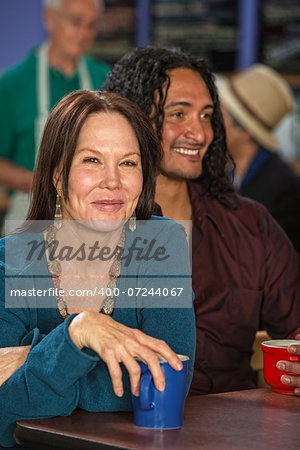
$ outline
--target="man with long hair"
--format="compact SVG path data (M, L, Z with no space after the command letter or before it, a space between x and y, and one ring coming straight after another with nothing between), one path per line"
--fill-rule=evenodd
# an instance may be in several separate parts
M197 332L197 349L191 394L199 394L252 388L256 386L255 376L250 364L252 349L256 333L259 329L266 329L273 338L300 337L300 287L299 283L300 261L288 238L262 205L237 195L227 176L228 168L234 164L226 146L224 125L213 75L204 61L177 49L147 47L135 49L116 63L102 89L115 92L132 100L150 117L162 144L164 154L157 179L156 190L156 201L161 206L163 214L176 220L192 220L192 270ZM295 387L295 394L300 395L299 378L283 373L282 381ZM300 374L299 364L283 362L285 371ZM300 346L296 345L296 352L300 353Z

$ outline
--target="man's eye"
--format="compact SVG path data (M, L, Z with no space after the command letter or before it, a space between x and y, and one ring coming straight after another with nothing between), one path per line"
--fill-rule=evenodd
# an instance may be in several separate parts
M82 21L80 17L68 16L66 18L65 16L65 21L66 21L71 25L75 27L80 27L82 23Z
M212 115L208 113L202 113L200 116L201 119L210 120L212 119Z
M88 157L90 158L86 158L85 157L84 162L88 162L97 163L98 161L98 159L94 157Z
M173 117L182 117L183 115L183 113L181 112L175 112L170 115Z

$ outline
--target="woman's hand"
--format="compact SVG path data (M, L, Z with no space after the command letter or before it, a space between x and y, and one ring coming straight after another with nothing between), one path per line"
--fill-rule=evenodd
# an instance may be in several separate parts
M0 348L0 386L18 370L25 362L31 346L21 346L19 347L12 347Z
M76 346L80 349L85 347L93 349L107 365L112 382L114 391L117 396L121 397L123 393L122 373L119 363L123 363L129 373L132 393L139 396L139 389L141 369L136 359L142 360L149 368L153 376L153 380L155 385L158 390L164 390L165 386L165 380L160 365L157 353L164 357L175 370L182 370L182 363L178 357L164 341L151 337L139 330L130 328L117 322L110 317L96 312L86 312L77 315L71 322L69 326L69 333L72 340Z
M300 362L282 361L278 361L276 365L278 369L298 375L299 376L294 376L285 374L281 376L281 382L287 385L291 385L295 387L294 392L295 395L300 395ZM293 355L300 355L300 333L296 337L297 340L299 340L299 345L292 344L288 348L288 352Z

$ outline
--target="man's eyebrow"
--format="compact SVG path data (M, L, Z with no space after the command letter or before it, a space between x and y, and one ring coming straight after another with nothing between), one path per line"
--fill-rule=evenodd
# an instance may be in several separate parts
M166 109L178 106L185 106L189 107L192 105L188 102L184 101L175 101L173 102L172 102L165 107L165 109Z
M181 106L190 107L192 106L191 103L184 101L176 101L172 102L165 107L166 110L177 106ZM206 109L211 108L209 109L214 109L214 106L211 104L207 104L202 108L203 110Z

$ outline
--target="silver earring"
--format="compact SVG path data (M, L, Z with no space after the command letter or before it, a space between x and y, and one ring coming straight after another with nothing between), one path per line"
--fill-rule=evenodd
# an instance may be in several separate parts
M135 210L132 214L132 215L129 220L129 228L131 232L134 232L136 228L136 217Z
M62 219L61 200L61 193L63 193L59 190L58 189L56 199L56 203L54 219L54 225L57 230L59 230L62 226Z

